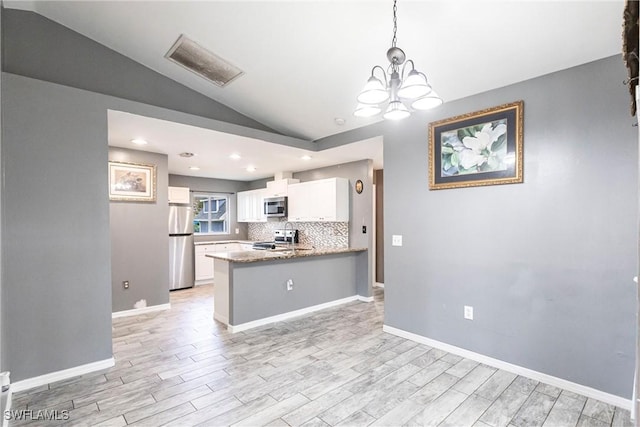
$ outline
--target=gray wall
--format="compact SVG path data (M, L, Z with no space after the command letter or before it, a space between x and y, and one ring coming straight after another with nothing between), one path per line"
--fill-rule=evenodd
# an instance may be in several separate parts
M366 252L350 253L283 260L248 263L231 263L231 278L229 323L236 325L356 295L359 289L366 285L366 275L362 271L366 271L366 263L360 259L368 257ZM294 289L287 292L286 283L289 278L294 281Z
M635 347L635 289L631 280L637 273L638 141L633 118L629 117L626 87L621 84L626 75L621 58L616 56L446 104L434 111L415 115L400 125L386 123L384 135L385 191L385 324L629 399L632 391ZM428 122L524 99L524 184L432 191L428 190ZM463 320L463 305L474 306L475 321ZM392 234L404 235L404 247L391 247Z
M248 182L185 176L181 175L169 175L169 186L189 187L192 193L200 191L205 193L210 192L229 193L230 208L229 213L231 221L229 228L230 234L226 235L214 235L194 236L195 242L204 241L239 240L247 240L247 223L237 223L237 201L236 192L248 190ZM237 228L240 233L234 233Z
M2 140L3 204L2 247L4 260L3 277L3 319L5 353L3 357L4 369L10 369L14 381L110 358L112 354L111 339L111 311L109 225L109 211L107 185L107 115L104 107L95 102L89 93L11 75L2 74Z
M274 132L269 128L253 120L134 61L70 29L33 12L13 9L5 9L3 32L5 43L3 71L132 100L187 113L216 119L252 128Z
M156 165L156 203L137 203L118 201L111 201L109 205L110 223L112 312L134 309L136 302L144 299L147 306L165 304L169 302L169 270L168 205L168 164L167 155L120 148L109 147L109 160L114 161ZM131 283L129 289L124 289L122 283L125 279Z

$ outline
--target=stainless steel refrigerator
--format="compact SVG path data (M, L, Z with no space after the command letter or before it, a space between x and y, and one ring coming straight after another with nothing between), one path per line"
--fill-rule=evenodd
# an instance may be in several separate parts
M192 208L187 205L172 205L169 206L169 234L170 248L169 252L170 258L170 280L169 284L170 290L192 287L194 286L194 252L193 229L193 215Z

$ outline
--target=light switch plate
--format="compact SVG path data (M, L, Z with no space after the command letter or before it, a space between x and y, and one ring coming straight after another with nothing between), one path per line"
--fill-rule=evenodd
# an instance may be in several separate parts
M402 235L392 235L392 246L402 246Z
M473 307L471 306L464 306L464 318L468 320L473 320Z

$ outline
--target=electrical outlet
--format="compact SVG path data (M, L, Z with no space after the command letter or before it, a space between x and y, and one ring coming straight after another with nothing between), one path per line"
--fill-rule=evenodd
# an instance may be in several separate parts
M392 235L392 246L402 246L402 235Z
M367 230L367 227L363 225L362 228L362 233L365 234L366 234Z
M239 228L235 228L235 234L239 234Z
M122 282L123 288L125 289L129 289L130 284L128 280L126 280Z
M287 290L289 291L293 290L293 281L292 279L288 279L287 282Z
M468 320L473 320L473 307L471 306L464 306L464 318Z

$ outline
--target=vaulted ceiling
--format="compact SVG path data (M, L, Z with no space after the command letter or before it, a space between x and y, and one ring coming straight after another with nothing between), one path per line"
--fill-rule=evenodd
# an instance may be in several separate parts
M392 0L360 1L89 1L40 1L4 0L4 6L34 11L98 42L281 133L311 141L367 125L382 119L353 117L356 99L375 64L387 67L386 51L391 45L393 22ZM620 53L623 0L590 1L466 0L415 1L399 0L397 43L447 102ZM268 177L281 170L298 171L367 158L374 160L374 167L383 168L381 136L340 148L313 153L312 160L301 160L306 150L117 112L109 112L109 144L168 154L169 173L250 181ZM165 58L165 54L182 34L241 69L245 74L221 88ZM131 138L145 137L150 143L142 147L131 145ZM187 160L177 154L186 150L198 154ZM231 153L242 154L240 162L228 159Z
M313 140L369 124L380 118L354 118L355 98L366 81L373 65L387 66L385 54L392 37L392 1L5 1L5 6L32 10L64 25L272 128L287 135ZM402 1L398 3L398 44L424 73L446 102L620 53L623 1L425 1ZM167 60L164 55L182 33L243 70L245 74L222 89ZM346 120L341 126L336 118Z

